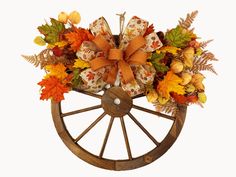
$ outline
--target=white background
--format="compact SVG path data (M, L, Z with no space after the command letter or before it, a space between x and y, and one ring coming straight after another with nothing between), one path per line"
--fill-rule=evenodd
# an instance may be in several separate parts
M22 176L26 177L39 176L90 176L112 176L127 177L132 175L137 177L146 176L152 177L177 176L186 177L213 176L217 177L224 176L231 177L236 176L235 166L236 162L236 127L235 101L236 97L235 76L235 51L236 32L235 15L236 17L234 0L215 1L205 0L184 0L172 1L164 0L160 1L156 0L131 1L123 0L116 1L106 0L89 1L73 0L58 1L54 0L26 1L0 0L0 7L0 67L1 84L0 90L0 176L5 177ZM60 11L67 11L78 10L82 17L81 26L85 27L98 17L103 16L107 19L114 33L118 33L119 23L116 13L127 12L126 19L134 15L147 19L155 26L157 31L173 27L177 24L179 17L185 17L186 13L197 9L200 13L193 25L196 33L204 39L215 39L208 48L221 60L214 65L219 75L206 74L207 78L205 82L208 99L204 109L197 106L189 107L185 125L177 141L167 153L155 162L145 167L130 171L120 172L108 171L91 166L74 156L64 145L57 134L53 124L50 112L50 102L43 102L39 100L39 87L36 83L42 79L44 72L35 68L21 58L20 54L33 54L43 49L33 44L32 40L38 34L37 27L50 17L56 17ZM78 104L89 103L89 100L78 100Z

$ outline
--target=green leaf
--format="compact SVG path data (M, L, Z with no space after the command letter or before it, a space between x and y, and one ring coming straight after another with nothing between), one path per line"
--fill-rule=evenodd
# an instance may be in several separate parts
M51 18L51 25L47 24L43 25L38 27L39 32L45 36L45 41L50 44L55 44L53 43L59 42L60 38L59 37L61 33L65 30L65 27L63 23L58 21L55 19Z
M165 57L165 53L161 53L159 54L155 52L156 53L152 53L152 55L150 61L158 73L159 72L164 73L168 71L169 69L170 68L163 63L161 63L161 60Z
M179 26L175 27L177 28L170 29L172 30L166 32L165 38L168 44L169 45L179 48L185 48L187 46L188 42L190 42L192 37L194 37L194 33L193 35L192 32L186 30Z
M82 78L80 76L80 70L79 69L75 69L73 72L72 85L75 89L76 88L81 85L83 84Z

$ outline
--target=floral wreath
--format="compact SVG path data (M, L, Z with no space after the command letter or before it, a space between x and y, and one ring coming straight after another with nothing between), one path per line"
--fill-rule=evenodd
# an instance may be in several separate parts
M158 111L163 111L174 114L178 103L188 105L194 103L201 105L206 102L205 88L202 82L205 78L201 71L207 70L216 74L212 64L208 62L217 60L213 54L204 49L211 40L200 42L197 41L198 37L190 26L197 14L197 10L187 15L186 19L180 18L178 25L164 33L160 31L156 33L153 25L149 25L147 21L135 16L130 19L126 27L123 30L124 22L124 14L120 14L120 35L114 37L104 17L101 17L90 24L89 29L75 26L80 22L80 14L74 10L69 15L62 11L58 16L58 19L51 18L50 22L38 27L38 29L42 36L37 36L33 41L40 46L48 46L37 55L28 56L22 55L26 60L38 67L45 70L46 74L40 83L37 84L41 86L41 100L46 100L51 99L56 102L61 102L64 98L64 93L67 93L73 89L83 90L91 92L98 92L106 88L114 86L119 86L132 97L140 95L146 95L148 101L154 104Z

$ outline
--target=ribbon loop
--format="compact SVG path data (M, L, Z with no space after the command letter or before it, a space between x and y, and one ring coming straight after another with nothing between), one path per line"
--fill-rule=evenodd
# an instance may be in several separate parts
M125 51L125 56L126 60L128 58L133 54L139 49L143 47L146 43L146 41L143 36L138 36L136 37L130 41L128 46L127 47Z
M105 51L103 52L107 53L111 47L107 40L100 34L96 36L93 40L93 41L98 48L100 50Z

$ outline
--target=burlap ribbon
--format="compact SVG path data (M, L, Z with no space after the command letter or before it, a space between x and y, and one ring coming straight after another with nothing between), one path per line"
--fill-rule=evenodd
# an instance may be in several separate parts
M134 80L135 78L132 70L130 66L132 64L140 65L144 65L146 63L147 57L147 53L140 49L146 44L146 40L141 36L138 36L131 40L128 45L126 49L124 50L116 48L113 48L101 34L99 34L93 41L99 50L103 51L106 57L98 57L90 61L90 65L93 71L94 70L95 71L102 68L107 66L111 66L110 70L106 73L104 78L105 82L112 84L114 84L117 76L118 70L120 70L122 77L124 83L128 83Z

